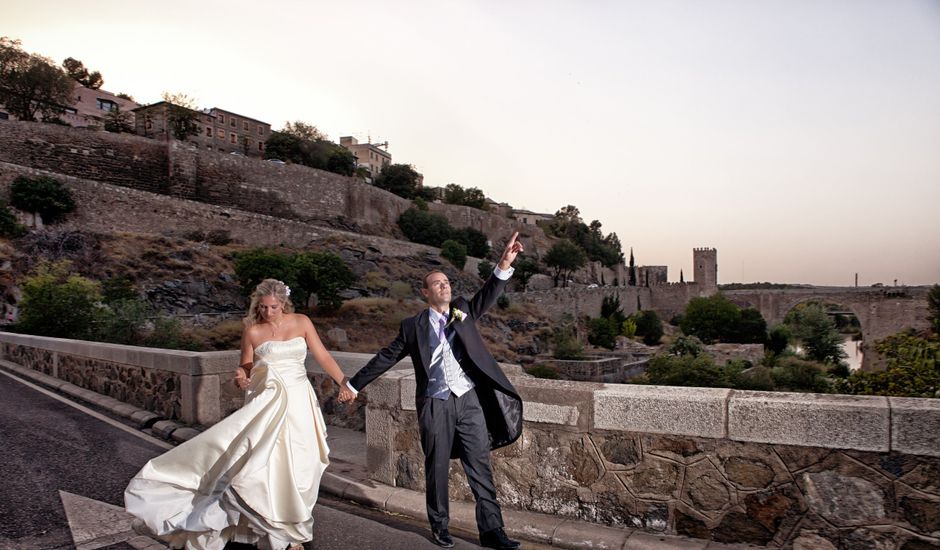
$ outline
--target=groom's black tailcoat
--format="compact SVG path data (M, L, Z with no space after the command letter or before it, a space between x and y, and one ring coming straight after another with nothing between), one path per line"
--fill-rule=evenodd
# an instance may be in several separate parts
M452 318L452 325L455 332L455 355L464 371L473 382L483 411L489 435L491 450L514 442L522 434L522 400L484 344L475 324L476 320L494 305L508 282L491 275L485 283L469 301L460 296L451 302L450 317L457 308L467 316L461 321ZM427 392L431 354L430 342L429 311L425 308L420 314L403 320L396 339L382 350L350 380L350 384L358 391L407 356L411 357L416 376L416 406L419 419L427 400L432 398L424 396ZM454 448L451 456L457 458L458 449Z

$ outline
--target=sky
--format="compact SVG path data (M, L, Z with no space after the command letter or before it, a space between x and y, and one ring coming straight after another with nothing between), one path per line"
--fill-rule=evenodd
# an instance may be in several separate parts
M425 185L478 187L496 201L549 214L568 204L578 206L585 223L598 219L604 232L615 232L640 265L668 265L670 281L691 277L693 247L717 247L720 283L765 281L847 286L876 284L934 284L940 275L940 0L558 0L293 2L96 0L92 5L66 0L0 0L0 35L21 39L23 48L58 61L73 56L104 75L104 90L131 94L140 103L158 102L162 91L186 93L203 108L219 107L280 126L290 119L313 123L335 141L346 135L388 144L394 162L412 165L425 176Z

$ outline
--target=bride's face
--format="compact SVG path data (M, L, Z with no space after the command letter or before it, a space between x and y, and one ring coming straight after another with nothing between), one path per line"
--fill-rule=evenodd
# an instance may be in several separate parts
M258 303L258 310L261 317L266 321L277 321L283 313L283 308L281 302L274 296L269 295L261 297Z

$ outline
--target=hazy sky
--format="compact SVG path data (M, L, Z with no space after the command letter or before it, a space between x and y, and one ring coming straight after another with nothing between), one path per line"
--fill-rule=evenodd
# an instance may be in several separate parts
M287 119L312 122L336 141L342 135L389 142L393 161L412 164L425 175L426 185L462 184L519 208L552 213L565 204L576 204L586 222L598 218L643 265L669 265L670 280L678 280L680 268L691 279L693 247L718 247L720 283L762 281L850 285L858 271L860 283L940 283L940 0L503 1L209 2L0 0L0 34L22 39L24 49L61 60L72 55L103 74L107 91L131 93L140 102L157 101L163 90L188 93L203 107L217 106L281 126Z

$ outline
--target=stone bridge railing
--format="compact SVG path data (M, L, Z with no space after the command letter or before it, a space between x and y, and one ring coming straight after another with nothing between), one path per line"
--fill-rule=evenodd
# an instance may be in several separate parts
M518 368L506 368L525 402L525 432L518 442L492 454L500 499L507 507L572 517L603 524L724 541L801 548L928 548L940 545L940 400L737 391L724 389L680 388L540 380L524 376ZM198 353L160 350L0 333L2 358L186 422L211 424L238 405L239 398L229 381L237 356L236 352ZM423 490L422 462L413 401L415 379L406 362L368 386L364 409L333 406L333 386L313 362L307 367L331 423L365 427L368 466L374 479L385 484ZM471 499L458 463L452 463L452 498ZM366 354L335 353L344 371L351 374L369 359Z

